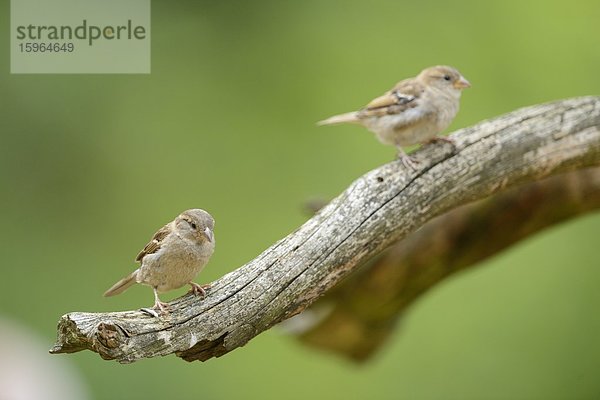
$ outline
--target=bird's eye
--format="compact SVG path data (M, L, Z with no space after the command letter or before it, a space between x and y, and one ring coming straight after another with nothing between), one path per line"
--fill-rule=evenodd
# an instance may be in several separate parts
M449 81L451 80L451 77L448 75L444 75L443 78L444 80Z
M195 230L197 229L197 225L196 224L192 222L191 224L190 222L191 227Z

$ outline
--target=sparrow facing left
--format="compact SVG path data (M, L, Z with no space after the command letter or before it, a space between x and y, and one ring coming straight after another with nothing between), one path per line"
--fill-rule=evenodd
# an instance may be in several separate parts
M191 209L183 212L172 221L157 231L149 242L137 256L135 261L142 263L139 268L115 284L103 294L107 297L119 294L135 283L141 283L152 287L154 292L155 300L154 308L164 313L168 312L168 305L160 301L158 294L182 287L189 283L192 287L191 291L197 295L205 296L205 288L192 281L208 262L214 250L215 242L213 233L214 225L214 220L210 214L201 209Z
M402 147L439 140L452 142L451 139L436 136L449 125L456 115L459 109L459 102L462 90L471 86L469 82L454 68L449 66L435 66L423 70L418 76L398 82L392 89L381 96L374 99L360 110L331 117L318 123L320 125L325 125L343 123L352 123L359 124L374 132L376 136L382 143L395 146L398 151L398 156L407 167L414 167L415 161L405 153Z

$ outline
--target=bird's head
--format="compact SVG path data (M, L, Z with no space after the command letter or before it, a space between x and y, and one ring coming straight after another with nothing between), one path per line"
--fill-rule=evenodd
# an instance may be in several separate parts
M426 85L437 88L441 90L453 92L459 94L462 90L471 86L470 82L463 77L458 70L449 66L434 66L424 70L418 75L417 79Z
M214 228L214 219L209 213L201 209L191 209L183 212L175 219L175 224L177 229L182 236L186 238L198 241L200 243L206 243L204 242L214 243L214 236L213 232Z

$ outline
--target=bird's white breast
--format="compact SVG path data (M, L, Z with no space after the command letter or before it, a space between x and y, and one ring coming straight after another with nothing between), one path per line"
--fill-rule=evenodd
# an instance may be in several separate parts
M162 244L160 250L153 254L149 254L144 257L142 261L142 265L139 269L137 281L144 284L157 288L158 292L164 292L182 287L195 278L207 263L214 250L214 242L204 242L201 244L184 239L171 233Z
M458 112L460 91L448 93L434 90L423 93L423 97L417 107L405 110L397 114L370 117L361 121L363 125L373 132L383 144L398 146L408 146L425 142L433 138L448 127ZM435 97L437 101L431 101Z

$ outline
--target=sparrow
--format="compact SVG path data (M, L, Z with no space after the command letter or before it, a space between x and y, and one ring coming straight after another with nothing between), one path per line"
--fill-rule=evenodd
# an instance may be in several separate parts
M155 300L154 309L162 313L168 313L168 304L160 301L158 294L179 288L187 284L191 284L191 291L196 295L206 296L205 289L208 285L202 286L192 281L208 262L215 248L215 241L213 233L214 225L214 219L209 213L201 209L191 209L183 212L170 222L157 231L149 242L136 257L135 261L141 263L140 267L127 276L116 283L104 293L105 297L116 295L121 293L135 283L147 285L153 288Z
M422 144L441 140L452 143L451 139L437 135L447 128L456 115L459 109L459 102L462 90L471 86L469 82L455 68L448 66L433 66L423 70L415 77L403 80L396 84L392 89L381 96L374 99L363 108L357 111L333 116L318 123L318 125L327 125L343 123L352 123L361 125L372 131L383 144L396 146L398 153L398 158L408 167L414 168L416 161L405 153L402 147L417 144Z

